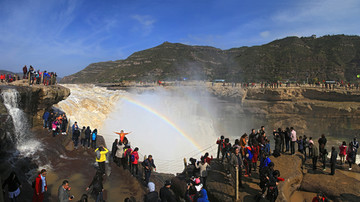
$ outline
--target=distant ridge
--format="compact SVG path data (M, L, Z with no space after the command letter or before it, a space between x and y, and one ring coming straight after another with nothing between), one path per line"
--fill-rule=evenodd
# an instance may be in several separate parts
M243 81L273 81L285 79L291 79L299 81L328 80L337 80L356 81L356 74L360 74L360 36L329 35L321 37L288 37L274 41L264 45L258 46L234 48L227 50L223 50L208 46L191 46L178 43L171 43L167 42L155 47L134 53L126 59L122 60L94 63L89 65L84 69L72 75L64 77L61 82L64 83L113 83L120 82L124 80L151 81L162 79L176 80L183 78L209 80L218 78L236 82Z

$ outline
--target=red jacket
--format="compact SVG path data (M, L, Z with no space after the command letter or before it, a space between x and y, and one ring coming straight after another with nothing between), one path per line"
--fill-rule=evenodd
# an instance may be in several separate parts
M42 193L41 190L42 192L42 187L41 189L42 183L41 174L40 174L36 177L35 182L35 188L34 190L35 194L38 193ZM45 187L45 191L47 188L47 184L46 179L45 177L46 186Z
M131 163L134 164L138 164L138 162L139 156L137 151L134 151L130 154L133 155L134 155L135 159L134 157L134 162Z
M259 146L252 146L252 150L253 154L252 162L255 163L258 161L259 151L260 150Z
M339 147L340 152L339 155L341 155L346 156L346 152L347 146L343 145L342 145L340 146Z

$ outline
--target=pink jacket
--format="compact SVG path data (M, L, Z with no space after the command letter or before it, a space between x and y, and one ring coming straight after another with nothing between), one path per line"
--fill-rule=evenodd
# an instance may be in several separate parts
M297 140L296 135L296 131L294 130L291 131L291 137L290 135L291 139L292 142L296 142Z

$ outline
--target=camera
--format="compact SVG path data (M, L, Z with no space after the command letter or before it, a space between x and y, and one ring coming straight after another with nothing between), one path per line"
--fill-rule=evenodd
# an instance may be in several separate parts
M74 197L74 195L72 195L71 194L70 199L73 199Z

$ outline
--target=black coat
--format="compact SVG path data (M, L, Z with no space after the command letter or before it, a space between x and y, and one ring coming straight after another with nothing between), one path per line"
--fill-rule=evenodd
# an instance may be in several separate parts
M145 200L143 201L148 202L159 202L160 200L157 192L155 191L151 192L150 192L146 195L145 196Z
M163 186L160 190L160 196L161 202L176 202L176 199L175 198L169 189L170 188L168 188L164 186L164 188Z
M336 164L336 159L338 154L336 150L332 151L331 154L330 163L335 164Z

